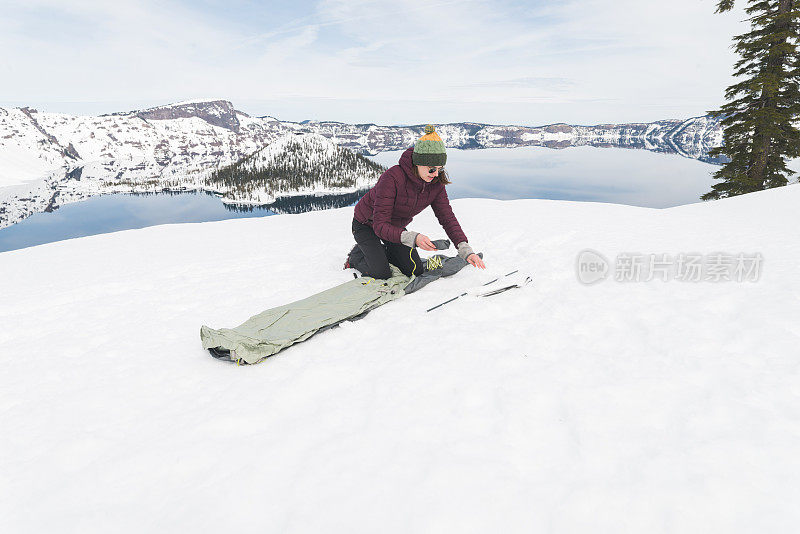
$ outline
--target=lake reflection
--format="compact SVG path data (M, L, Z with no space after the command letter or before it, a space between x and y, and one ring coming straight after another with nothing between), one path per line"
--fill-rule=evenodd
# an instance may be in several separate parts
M713 185L712 173L720 167L676 155L640 150L583 146L557 150L541 147L468 150L448 149L447 168L453 183L446 188L451 199L466 198L519 199L526 198L602 202L661 208L696 202ZM280 198L268 207L242 207L226 206L214 195L203 193L163 193L143 195L118 194L103 196L63 206L51 213L39 213L0 231L0 252L71 238L162 224L213 221L233 218L266 216L278 213L294 213L353 205L365 192L320 196L310 195ZM396 165L402 151L382 152L370 158L386 166Z
M712 173L718 170L718 166L676 155L633 149L603 148L584 146L557 150L541 147L469 150L447 149L447 169L452 183L446 187L450 198L491 198L505 200L525 198L603 202L658 208L662 208L697 202L702 194L710 190L713 183ZM371 158L384 165L396 165L403 151L382 152Z
M118 194L99 196L83 201L65 205L50 213L37 213L9 227L0 230L0 252L61 240L162 224L212 221L243 217L254 217L274 214L274 212L261 208L232 211L226 208L217 196L203 193L159 193L155 194Z

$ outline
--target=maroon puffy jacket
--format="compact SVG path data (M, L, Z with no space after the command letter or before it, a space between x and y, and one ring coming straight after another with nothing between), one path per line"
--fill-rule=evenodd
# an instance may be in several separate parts
M414 175L412 160L413 146L403 152L397 165L390 168L382 174L378 181L359 201L355 207L355 218L360 222L371 226L377 236L387 241L399 243L401 234L416 215L430 205L439 222L452 242L456 246L467 239L451 208L444 184L433 181L428 183Z

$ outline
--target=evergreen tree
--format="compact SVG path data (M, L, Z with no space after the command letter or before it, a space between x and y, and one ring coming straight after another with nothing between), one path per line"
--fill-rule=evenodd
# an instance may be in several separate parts
M713 177L722 181L712 186L712 191L701 196L702 200L717 199L785 185L795 172L786 167L786 159L800 157L800 133L794 124L800 117L800 59L797 51L800 34L800 0L750 0L746 11L750 16L751 32L734 37L735 49L741 58L734 66L734 77L744 77L742 81L727 88L725 96L728 102L717 111L708 112L715 116L723 116L723 146L709 150L709 156L727 155L730 159ZM733 7L735 0L719 0L716 13L728 11Z

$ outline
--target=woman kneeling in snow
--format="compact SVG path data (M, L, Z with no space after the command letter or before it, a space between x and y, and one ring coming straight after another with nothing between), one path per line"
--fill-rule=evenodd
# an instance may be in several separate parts
M407 276L422 274L425 268L415 246L431 252L437 248L427 236L405 228L419 212L430 206L451 241L457 245L459 256L475 267L485 268L484 262L471 248L451 208L445 186L449 181L445 171L446 155L444 144L432 126L427 125L423 136L411 147L404 151L398 163L382 174L377 183L357 203L352 224L352 232L364 258L363 264L358 266L364 275L384 279L391 277L390 262L397 267Z

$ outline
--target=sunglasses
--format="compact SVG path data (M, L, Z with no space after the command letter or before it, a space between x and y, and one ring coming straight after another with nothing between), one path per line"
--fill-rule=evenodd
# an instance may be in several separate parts
M444 170L444 166L440 166L442 167L429 167L428 172L430 174L438 173L439 172Z

